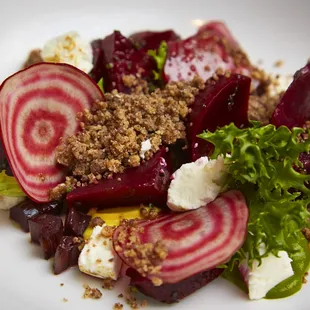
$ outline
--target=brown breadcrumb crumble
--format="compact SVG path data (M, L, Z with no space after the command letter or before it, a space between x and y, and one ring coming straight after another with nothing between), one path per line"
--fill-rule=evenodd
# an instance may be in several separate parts
M85 241L83 237L73 237L72 242L73 240L73 244L79 245L78 246L79 251L82 251L83 247L84 249Z
M66 303L67 301L68 303L68 299L67 298L63 298L62 301Z
M139 210L140 212L141 217L144 219L148 219L152 220L157 218L160 214L161 210L151 205L147 206L143 205L141 205Z
M118 302L119 303L115 303L113 307L113 310L122 310L123 308L123 304L122 304Z
M110 278L105 278L107 279L103 279L102 288L109 290L112 290L114 288L116 281Z
M91 288L88 284L84 284L83 286L85 290L84 295L83 293L83 298L88 299L86 298L95 299L99 299L103 296L102 295L101 291L97 288Z
M117 252L122 252L128 261L130 266L131 266L144 277L148 276L152 281L155 286L159 286L162 284L162 280L156 276L161 269L162 262L164 261L168 254L167 248L162 240L159 240L154 243L141 243L139 237L139 233L141 233L143 229L136 227L136 221L132 220L127 221L123 220L119 229L119 233L117 237L116 244L115 248Z
M201 78L196 77L190 82L182 82L170 83L162 90L157 88L152 94L125 94L115 91L106 94L103 102L98 101L94 103L92 110L87 110L77 115L80 122L81 131L65 140L56 148L56 158L57 162L69 168L73 176L67 177L66 182L59 185L49 193L51 199L57 199L74 188L98 182L102 178L111 177L114 173L123 172L126 168L139 166L144 159L149 160L162 144L168 145L174 143L179 139L184 139L186 135L184 121L190 110L190 106L194 101L195 95L206 86ZM141 143L148 140L151 144L151 149L141 155Z
M32 65L43 62L43 59L41 55L41 50L39 49L35 49L30 52L27 59L23 65L24 70L25 69Z
M90 227L93 228L97 226L103 226L105 222L102 218L98 217L93 217L95 218L92 218L89 224Z
M115 226L104 226L101 231L101 235L106 238L111 238L115 229Z

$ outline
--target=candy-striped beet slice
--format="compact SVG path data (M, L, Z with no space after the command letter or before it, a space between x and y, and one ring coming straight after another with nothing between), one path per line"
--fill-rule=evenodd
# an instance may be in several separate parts
M179 214L174 213L151 221L138 221L134 226L127 223L124 223L116 229L113 236L114 248L123 261L132 268L137 269L128 247L128 240L132 240L134 230L138 241L136 243L144 244L149 243L154 244L159 241L163 242L167 250L168 256L160 263L161 268L159 272L155 274L145 274L150 279L159 278L164 283L176 283L200 272L212 269L219 265L228 261L232 256L243 244L247 233L248 209L245 199L242 193L236 190L224 193L211 203L199 209L192 211Z
M28 68L13 75L3 82L0 91L0 118L2 138L8 160L16 178L26 194L32 199L38 202L48 202L48 191L62 181L64 177L64 172L56 163L54 151L60 140L76 133L79 124L76 118L78 112L90 107L95 100L103 98L103 94L90 77L75 67L63 64L41 63Z

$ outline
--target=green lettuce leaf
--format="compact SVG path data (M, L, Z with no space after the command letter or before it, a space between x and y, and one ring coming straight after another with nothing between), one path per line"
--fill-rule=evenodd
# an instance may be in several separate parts
M163 71L167 56L167 43L164 41L162 41L157 51L155 50L148 50L147 54L152 57L153 57L157 65L157 71L155 70L153 70L154 78L156 80L162 80L163 76Z
M98 82L97 84L100 89L102 92L103 94L104 92L104 80L102 77Z
M0 196L6 196L19 197L26 196L24 192L22 190L14 177L8 176L6 175L5 171L2 171L0 174Z
M293 168L303 166L298 159L300 152L310 152L310 140L301 143L297 136L305 130L298 128L290 130L286 127L282 126L278 128L272 125L260 126L259 122L252 122L252 128L239 129L232 123L213 132L205 132L198 136L208 141L214 145L213 159L220 155L225 156L225 163L228 167L229 175L229 188L241 190L246 197L250 213L247 238L243 247L239 250L231 261L231 267L237 262L243 260L248 252L250 264L255 258L259 260L271 253L277 255L279 250L284 250L291 254L299 250L293 245L298 243L301 229L310 226L310 214L306 208L310 203L310 190L304 184L310 181L310 176L297 171ZM266 246L266 253L259 253L259 247L263 242Z

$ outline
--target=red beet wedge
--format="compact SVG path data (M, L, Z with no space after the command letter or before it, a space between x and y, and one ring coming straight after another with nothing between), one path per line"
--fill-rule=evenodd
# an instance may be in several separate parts
M277 127L282 125L290 128L303 126L305 122L310 120L310 62L307 65L295 73L293 81L286 91L282 97L273 114L271 122Z
M247 116L251 79L248 77L236 74L234 74L229 77L221 76L217 82L210 80L206 82L206 88L197 95L194 103L191 108L192 110L188 117L188 138L190 145L191 158L194 161L203 156L209 155L212 150L213 146L209 143L196 136L206 130L214 131L218 127L226 125L233 122L239 127L245 127L248 123L248 118Z
M71 236L63 236L56 250L53 267L55 275L56 274L57 275L61 273L70 267L73 266L77 265L80 252L80 251L79 247L81 243L79 242L78 238Z
M91 208L95 207L102 208L126 205L134 205L142 203L153 203L158 206L165 205L167 198L167 191L170 181L171 167L168 155L164 147L149 160L138 167L128 169L123 173L115 175L113 179L105 179L96 184L85 187L81 187L74 190L67 195L68 208L75 207L82 211L86 211Z
M40 244L43 250L45 259L48 259L54 255L58 246L63 235L63 225L62 220L60 217L48 214L43 214L29 220L29 226L31 237L32 242Z
M133 34L129 37L139 49L150 50L157 50L159 47L162 41L168 42L180 40L180 37L172 30L167 30L165 31L155 32L151 31L139 32Z
M233 38L226 26L221 23L215 22L203 26L195 35L184 40L169 42L168 44L167 59L164 68L164 75L166 82L170 81L191 80L195 74L206 80L211 77L218 68L235 73L239 73L249 75L251 69L251 65L247 57L240 48L238 44Z
M48 202L48 191L62 181L64 177L64 171L56 164L55 155L55 148L59 143L61 138L65 138L76 133L79 124L76 118L77 113L91 106L94 101L103 97L102 93L90 77L75 67L63 64L41 63L28 68L13 75L3 82L0 92L0 119L2 138L9 163L16 178L27 195L36 202Z
M131 268L127 270L126 275L131 278L130 285L135 286L139 291L145 295L153 298L157 300L162 302L171 304L179 301L206 285L220 276L224 269L217 268L202 272L189 277L177 283L166 283L160 286L155 286L150 280L142 276L135 270Z
M225 193L209 204L196 210L178 214L174 213L151 221L141 221L137 222L137 236L141 244L150 243L154 244L159 241L163 242L167 250L168 255L162 262L160 271L154 275L147 273L147 277L152 280L153 277L160 278L164 284L168 283L173 284L181 281L201 272L210 270L223 263L227 262L232 256L242 245L245 239L247 231L248 211L247 205L244 197L242 193L238 191L230 191ZM125 250L128 238L132 235L131 226L125 223L116 229L113 236L113 241L114 247L117 253L124 262L132 268L135 268L132 263L133 261Z
M43 203L39 204L34 202L27 198L26 200L11 208L10 211L10 218L19 224L25 232L29 232L29 226L28 221L33 218L41 214L47 214L60 215L62 208L62 202L53 202Z

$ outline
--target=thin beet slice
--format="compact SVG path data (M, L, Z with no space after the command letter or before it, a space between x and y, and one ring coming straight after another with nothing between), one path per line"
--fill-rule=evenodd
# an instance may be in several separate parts
M47 214L43 214L29 220L29 226L31 237L32 242L40 244L43 250L45 260L48 259L54 255L58 246L63 235L63 224L62 219L58 216Z
M63 236L56 250L53 266L54 274L58 275L70 267L73 266L77 265L80 252L81 252L79 247L80 247L82 241L79 238L71 236Z
M132 251L131 245L127 243L134 236L142 244L149 243L154 244L160 241L164 244L167 250L167 256L158 266L162 267L156 274L146 273L146 276L151 280L155 277L161 279L163 283L177 283L187 278L204 271L210 270L223 263L227 262L232 256L242 245L246 237L247 232L248 210L246 202L242 193L238 191L230 191L223 194L209 204L196 210L182 213L175 213L150 221L137 221L135 226L125 223L119 226L114 232L113 239L114 249L120 257L126 264L135 269L135 260L133 260L126 250Z
M81 187L74 190L67 195L68 208L76 206L80 210L85 211L95 207L102 208L118 206L128 206L143 203L153 203L158 206L165 205L167 198L167 190L170 182L171 168L169 157L164 147L152 157L152 158L136 168L129 168L123 173L117 174L111 179L107 179L101 180L98 184L94 184L86 187Z
M91 216L77 210L75 209L77 208L71 207L73 208L69 208L67 214L65 222L65 235L70 236L82 236L84 232L88 226L91 219Z
M93 42L93 48L95 52L96 62L94 63L94 67L91 73L92 77L96 78L96 81L103 77L105 91L110 92L114 89L118 90L119 92L128 93L130 92L130 87L126 86L123 81L123 77L127 75L137 75L146 80L151 80L153 77L153 72L156 68L156 64L153 58L147 55L146 51L138 50L132 41L125 37L118 31L114 31L113 33L102 40L99 49L99 41L97 40Z
M166 82L172 81L191 80L196 74L205 80L209 79L215 73L218 68L235 73L249 75L252 69L251 64L247 56L241 49L228 30L225 25L220 25L217 21L203 26L196 34L186 39L179 41L168 42L167 59L164 68L164 76Z
M180 36L176 34L173 30L167 30L163 31L156 32L152 31L148 31L138 32L133 34L129 37L139 49L150 50L150 49L157 50L159 47L162 41L168 42L180 40Z
M29 232L29 225L28 221L33 218L41 214L45 214L60 215L62 210L63 206L61 201L44 203L40 204L36 203L29 199L26 200L11 208L10 211L10 218L19 224L25 232Z
M61 138L65 138L76 133L80 125L76 117L77 113L91 107L94 101L103 97L102 93L90 77L75 67L64 64L42 63L28 68L13 75L3 82L0 92L0 119L2 138L7 157L15 177L26 194L33 200L39 202L48 202L48 191L64 180L65 173L61 167L55 163L55 149Z
M167 303L169 304L177 302L188 296L209 283L214 280L220 276L224 269L214 269L202 272L192 276L177 283L172 283L174 284L167 283L160 286L155 286L150 280L146 278L141 276L138 272L131 268L127 270L126 275L131 279L129 284L135 287L143 294L161 302Z
M221 76L216 82L212 79L208 80L206 84L206 88L197 95L194 103L191 107L191 112L188 117L188 124L187 128L188 132L188 137L192 162L203 156L208 156L213 148L211 144L197 137L197 135L206 130L214 131L218 127L230 124L232 122L236 124L236 126L241 127L247 126L248 122L248 118L247 114L251 80L249 77L234 74L229 77Z
M310 62L307 65L295 73L293 81L283 95L272 116L271 123L278 127L282 125L286 126L290 129L294 127L302 127L306 122L310 120Z
M240 47L239 44L233 36L229 29L227 27L225 23L218 21L212 21L203 25L199 28L197 33L206 36L216 36L220 38L224 39L230 43L233 47L238 48Z

